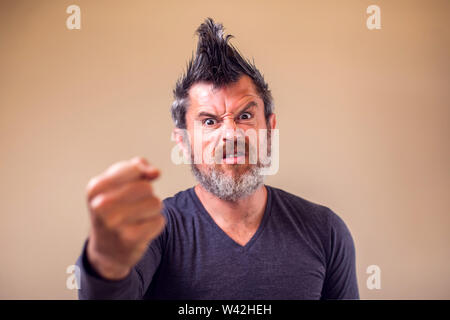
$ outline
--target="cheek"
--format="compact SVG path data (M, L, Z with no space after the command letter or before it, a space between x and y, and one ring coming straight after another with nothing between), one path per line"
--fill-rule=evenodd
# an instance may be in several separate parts
M204 138L202 142L202 150L203 160L205 164L212 164L213 161L214 163L216 148L216 144L214 139L208 139Z
M212 148L217 145L221 138L220 131L221 130L217 130L211 131L213 130L209 130L207 131L203 131L202 138L202 145L203 149L210 148Z
M214 145L212 141L207 140L203 140L202 149L202 150L207 151L205 150L212 151L213 147L213 145Z

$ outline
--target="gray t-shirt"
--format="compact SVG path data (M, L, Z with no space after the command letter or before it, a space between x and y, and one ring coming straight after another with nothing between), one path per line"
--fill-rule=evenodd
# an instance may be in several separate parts
M327 207L316 204L279 189L266 185L268 198L263 218L257 231L245 246L241 246L229 237L214 221L202 205L193 188L182 191L163 201L164 206L163 213L167 220L166 228L150 245L144 256L125 279L114 281L103 279L92 269L86 257L86 242L77 263L81 270L79 299L162 299L166 300L185 299L244 299L248 300L289 299L359 299L355 262L355 248L351 234L342 219Z

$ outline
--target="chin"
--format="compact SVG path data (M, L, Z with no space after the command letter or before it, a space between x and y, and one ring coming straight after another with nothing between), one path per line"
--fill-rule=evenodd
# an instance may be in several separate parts
M251 170L251 165L247 164L221 164L219 165L221 169L221 170L225 172L229 172L232 174L242 174Z

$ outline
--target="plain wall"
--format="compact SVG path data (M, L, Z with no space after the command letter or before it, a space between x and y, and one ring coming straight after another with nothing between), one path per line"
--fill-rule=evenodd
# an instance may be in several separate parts
M195 184L188 167L175 165L170 161L172 124L169 111L174 83L184 69L196 45L195 29L209 16L224 24L227 32L236 36L231 41L246 57L253 58L272 89L280 133L280 168L277 175L269 177L267 183L329 207L344 219L355 240L360 294L362 299L450 299L449 207L450 203L450 35L450 1L382 0L320 1L80 1L0 1L0 299L74 299L77 293L66 288L66 268L75 262L90 228L84 193L88 180L114 162L138 155L144 156L161 169L162 175L154 186L162 199ZM373 4L380 5L382 29L368 31L366 7ZM81 7L81 30L68 30L66 9L71 3ZM368 265L378 265L381 269L381 290L369 290L366 285Z

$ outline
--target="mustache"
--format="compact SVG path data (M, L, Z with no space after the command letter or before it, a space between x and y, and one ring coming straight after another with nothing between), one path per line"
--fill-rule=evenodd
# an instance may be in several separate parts
M255 136L230 137L227 139L218 138L204 146L202 146L200 150L192 145L189 140L187 141L188 145L189 156L192 163L217 164L222 164L227 157L237 157L239 158L245 156L245 164L266 165L267 159L270 159L272 152L271 130L267 130L267 141L263 135L263 140L253 137Z

